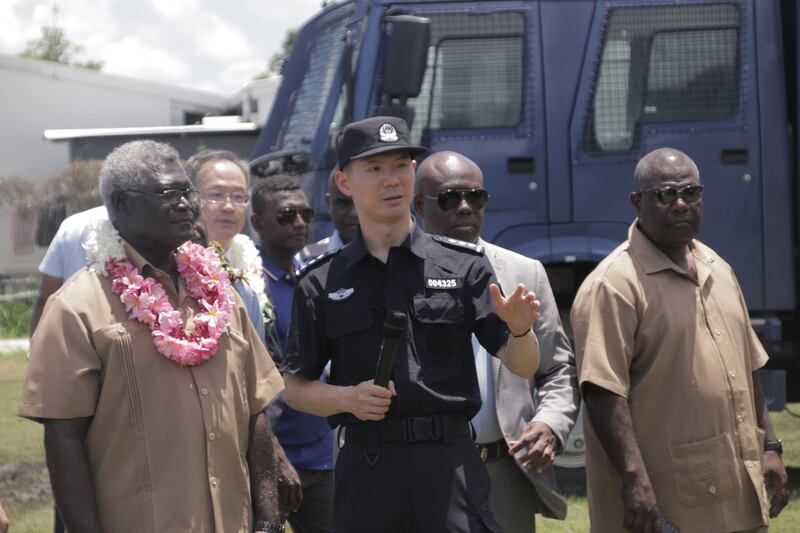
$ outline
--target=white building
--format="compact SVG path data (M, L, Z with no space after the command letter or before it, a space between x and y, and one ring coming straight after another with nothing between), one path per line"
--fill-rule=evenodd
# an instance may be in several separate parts
M216 114L225 107L225 95L151 82L45 61L33 60L0 54L0 116L4 120L0 135L3 157L0 161L0 176L23 176L35 178L46 178L69 164L68 147L65 143L54 143L43 139L43 130L60 129L153 126L174 126L197 123L208 113Z
M0 135L3 156L0 160L0 177L20 177L44 180L63 170L74 159L102 159L117 144L143 135L170 142L186 157L203 145L231 149L243 156L248 155L258 131L268 115L280 78L252 81L231 96L141 80L46 61L32 60L0 54L0 115L3 119ZM42 214L49 206L6 205L0 205L0 278L34 273L46 249L42 236L43 221ZM183 126L203 123L203 117L229 114L242 115L234 120L208 120L206 124L187 128ZM49 236L55 231L53 224L47 224ZM64 214L71 214L75 207L68 206Z

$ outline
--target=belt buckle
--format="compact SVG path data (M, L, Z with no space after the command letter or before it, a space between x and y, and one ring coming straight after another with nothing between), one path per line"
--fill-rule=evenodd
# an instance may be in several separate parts
M488 447L484 445L480 445L479 448L479 452L481 461L485 463L488 458Z

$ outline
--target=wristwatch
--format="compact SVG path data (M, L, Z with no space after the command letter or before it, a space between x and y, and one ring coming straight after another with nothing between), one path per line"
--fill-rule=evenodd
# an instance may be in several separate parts
M265 521L255 522L253 529L254 533L285 533L285 525L282 523L269 522Z
M778 439L774 441L765 441L764 448L765 452L771 451L775 452L779 455L782 455L783 451L782 440Z

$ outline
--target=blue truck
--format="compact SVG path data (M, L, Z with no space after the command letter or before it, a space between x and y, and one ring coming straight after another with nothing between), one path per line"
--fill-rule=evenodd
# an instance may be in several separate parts
M347 0L328 4L300 29L294 49L283 68L283 81L252 155L255 174L297 173L316 211L324 214L326 178L334 163L333 142L344 123L379 114L401 115L411 124L413 139L433 151L453 150L466 154L482 167L491 196L483 234L485 239L544 262L560 307L568 311L577 287L594 266L625 238L634 214L628 200L635 162L656 147L671 146L688 153L698 164L705 187L703 239L731 263L739 279L756 328L771 355L771 366L787 373L789 399L800 398L797 272L798 200L798 38L800 13L795 0L532 0L433 1ZM573 432L562 466L580 466L581 428ZM327 229L322 219L319 234Z

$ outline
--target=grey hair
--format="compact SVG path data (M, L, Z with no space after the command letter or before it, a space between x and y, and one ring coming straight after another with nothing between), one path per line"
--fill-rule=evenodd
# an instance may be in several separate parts
M664 177L682 177L693 176L699 178L699 170L696 164L688 155L681 151L670 147L666 147L653 150L641 158L634 169L634 192L640 192L646 189L654 179Z
M235 164L242 172L245 178L245 184L249 186L250 178L249 165L237 156L234 152L227 150L219 150L205 149L190 157L185 166L185 170L190 181L196 186L198 176L202 167L207 163L214 161L229 161Z
M104 204L109 212L113 211L111 199L114 192L121 191L139 191L146 190L154 178L169 171L175 165L180 166L180 155L171 145L150 140L135 140L116 147L105 159L99 174L99 189Z

